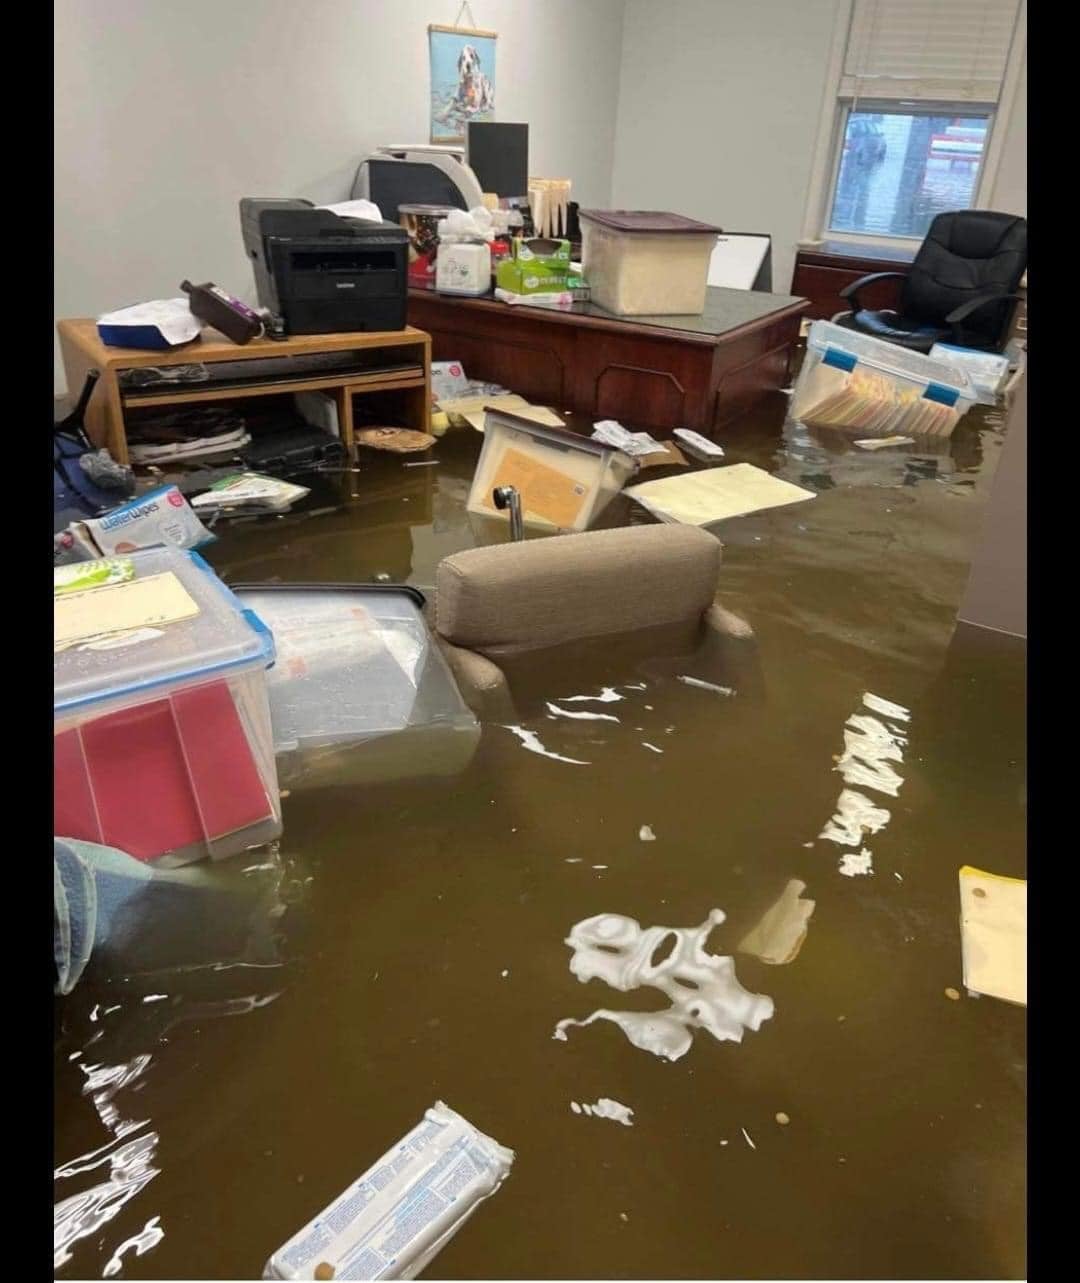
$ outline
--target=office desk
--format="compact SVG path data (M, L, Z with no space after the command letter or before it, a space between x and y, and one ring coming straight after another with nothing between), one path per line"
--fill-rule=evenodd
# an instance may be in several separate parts
M918 249L918 245L908 248L863 245L825 240L820 245L800 247L797 252L791 288L799 292L811 301L807 316L812 319L830 319L837 313L850 310L850 302L840 297L840 291L865 275L884 271L907 273ZM871 309L895 308L899 298L901 282L890 280L871 285L859 295L864 306Z
M802 298L709 287L705 311L699 316L618 318L593 304L578 304L568 313L521 305L510 306L489 298L459 298L421 289L409 290L409 322L431 334L433 359L460 359L469 377L498 383L538 403L591 416L615 418L640 428L665 429L683 425L710 436L769 392L787 385L801 318L810 304Z

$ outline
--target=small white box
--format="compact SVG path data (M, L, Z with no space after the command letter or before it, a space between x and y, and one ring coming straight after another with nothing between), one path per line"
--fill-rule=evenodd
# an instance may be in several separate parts
M327 432L340 440L340 432L336 402L333 397L322 391L313 391L294 394L294 401L297 411L307 424Z

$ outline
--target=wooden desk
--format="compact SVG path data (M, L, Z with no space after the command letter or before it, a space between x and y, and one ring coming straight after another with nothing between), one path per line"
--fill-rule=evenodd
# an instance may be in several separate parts
M461 360L469 377L498 383L538 403L599 418L612 417L639 428L664 429L683 425L707 435L742 414L764 395L787 385L801 318L810 304L802 298L709 287L705 312L700 316L618 318L591 304L577 304L571 312L559 312L523 305L510 306L489 298L471 299L442 295L422 289L409 290L409 321L431 333L434 358Z
M840 291L863 276L876 272L891 271L907 273L919 246L907 250L894 247L858 246L844 242L826 241L819 246L798 249L791 288L811 301L807 315L811 319L830 319L839 312L850 311L850 303L840 297ZM871 309L894 308L897 304L901 282L890 280L869 287L859 295L865 306Z
M126 411L150 407L161 408L321 390L335 396L342 442L351 457L355 457L353 397L362 394L399 392L393 421L423 431L430 431L430 367L431 341L428 335L408 326L401 331L344 333L296 336L281 341L261 338L240 347L211 330L194 342L165 352L108 347L101 342L94 320L78 319L57 322L69 394L76 397L90 368L101 371L100 385L91 399L86 418L88 432L96 445L106 445L117 463L129 463L125 419ZM405 375L393 372L335 373L286 381L268 381L228 388L177 383L175 390L151 395L120 386L121 372L142 367L161 367L348 351L372 352L391 348L394 362L421 365L423 374Z

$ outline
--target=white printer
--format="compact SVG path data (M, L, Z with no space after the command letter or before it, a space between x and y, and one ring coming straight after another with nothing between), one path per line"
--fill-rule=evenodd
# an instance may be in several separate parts
M417 144L393 144L380 147L361 160L354 179L351 195L353 199L365 199L376 203L385 220L399 222L399 205L425 204L470 210L482 204L482 191L475 174L465 162L463 147Z

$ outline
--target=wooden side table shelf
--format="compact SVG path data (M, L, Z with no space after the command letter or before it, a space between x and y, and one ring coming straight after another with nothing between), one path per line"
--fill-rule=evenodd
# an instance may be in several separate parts
M110 347L101 342L93 319L60 320L57 325L69 393L76 396L90 368L101 371L100 386L91 399L86 418L88 433L96 445L106 445L116 462L129 463L126 424L128 412L150 407L164 409L183 404L191 405L320 390L335 397L341 440L351 458L355 458L354 396L396 392L392 419L400 425L430 432L430 336L410 326L400 331L343 333L297 336L278 341L262 338L240 347L209 330L204 337L181 347L160 352ZM358 370L292 378L277 376L228 387L181 383L164 391L145 392L122 386L121 374L134 369L257 359L285 359L293 356L356 351ZM379 368L380 359L383 365L408 365L421 367L414 373Z

